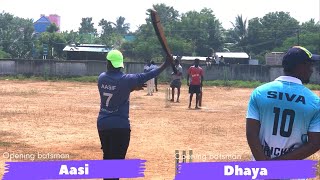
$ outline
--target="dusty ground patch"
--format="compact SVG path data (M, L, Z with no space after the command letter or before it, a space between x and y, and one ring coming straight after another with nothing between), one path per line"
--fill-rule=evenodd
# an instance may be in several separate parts
M147 170L145 179L174 179L174 150L187 150L192 149L195 157L193 161L242 161L249 160L250 153L245 136L245 118L247 102L252 89L205 87L204 92L203 108L199 110L189 110L187 106L188 96L186 87L182 88L181 103L170 103L170 107L166 108L165 96L164 91L168 85L161 85L158 92L151 96L147 96L145 91L134 92L131 96L131 112L130 112L132 131L130 146L128 150L127 158L139 158L147 160ZM0 81L1 85L0 92L0 121L1 125L0 136L0 174L3 175L3 163L9 160L3 157L4 152L19 154L36 154L35 160L47 160L43 157L37 158L38 154L63 154L68 155L68 159L101 159L100 143L96 129L96 119L99 107L99 97L95 83L45 82L23 81ZM30 159L21 157L20 159L14 159L14 161L26 161ZM320 158L319 152L312 158Z

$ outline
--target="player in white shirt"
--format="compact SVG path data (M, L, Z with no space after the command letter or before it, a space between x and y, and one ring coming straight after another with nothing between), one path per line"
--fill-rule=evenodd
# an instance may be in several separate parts
M154 83L154 78L153 78L149 80L148 80L146 84L147 84L147 91L148 93L146 94L152 96L155 88L153 87L155 86ZM144 66L144 70L145 74L147 72L153 71L151 70L158 68L152 64L152 61L150 62L146 65Z

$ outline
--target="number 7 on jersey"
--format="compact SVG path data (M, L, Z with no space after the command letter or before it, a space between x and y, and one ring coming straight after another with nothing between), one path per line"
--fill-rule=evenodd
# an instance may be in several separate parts
M109 93L105 93L104 91L103 96L106 96L107 97L106 102L106 107L110 106L109 105L110 99L112 98L113 94Z

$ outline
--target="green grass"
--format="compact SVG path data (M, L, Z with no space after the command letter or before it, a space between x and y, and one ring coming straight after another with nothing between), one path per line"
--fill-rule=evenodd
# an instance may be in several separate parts
M226 87L230 87L247 88L254 88L259 86L265 83L257 81L240 81L236 80L232 81L218 80L214 80L212 81L205 81L203 82L203 86L211 86ZM182 84L186 85L188 81L184 80L183 79Z
M30 76L19 75L15 76L0 76L0 80L20 80L41 81L58 81L79 82L89 82L96 83L98 78L98 76L91 76L71 77L66 77L38 76ZM211 86L226 87L247 88L255 88L265 83L266 82L252 81L226 80L214 80L212 81L204 81L204 86ZM307 84L309 85L305 85L312 90L320 90L320 85L316 84ZM159 77L158 79L158 83L164 83L169 84L169 82L167 79ZM182 84L186 85L187 84L185 78L182 82Z
M314 90L320 90L320 85L316 84L309 84L307 85L306 85L309 89Z
M230 87L247 88L254 88L259 86L263 84L265 84L264 83L257 81L236 81L238 80L232 81L216 80L214 81L206 81L204 82L204 86L213 86L226 87Z

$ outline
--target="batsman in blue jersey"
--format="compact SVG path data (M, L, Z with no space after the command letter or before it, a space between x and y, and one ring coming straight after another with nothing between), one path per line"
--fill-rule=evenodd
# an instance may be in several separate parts
M247 114L247 126L246 128L247 140L255 160L302 160L316 153L320 148L320 101L318 96L301 83L308 83L313 71L312 64L319 59L319 55L312 55L306 48L299 46L294 46L287 51L283 58L282 65L284 69L284 76L279 77L273 81L256 88L252 93L249 102Z
M129 99L130 93L134 90L141 90L145 82L159 75L169 64L167 59L160 67L146 73L134 74L124 74L120 69L124 67L123 62L123 56L121 52L117 50L112 50L107 55L107 71L100 74L98 81L98 87L101 101L100 110L97 121L97 126L103 152L103 159L125 159L130 140L130 136L129 109Z

